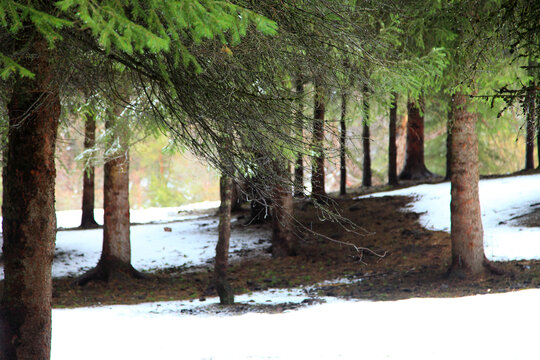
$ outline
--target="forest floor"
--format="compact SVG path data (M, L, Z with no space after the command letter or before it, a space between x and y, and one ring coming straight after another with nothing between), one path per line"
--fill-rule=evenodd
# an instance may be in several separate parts
M296 200L294 213L304 229L299 231L297 256L272 260L268 249L264 252L253 250L240 253L240 259L233 262L229 270L229 276L236 295L274 288L287 288L311 286L310 292L318 295L377 300L392 300L419 297L455 297L479 294L506 292L521 289L540 287L540 261L513 261L497 262L496 266L504 271L502 275L486 275L473 279L448 278L447 273L451 256L450 235L445 232L425 230L418 221L420 214L402 211L412 199L400 196L353 199L363 191L359 190L345 197L333 197L334 205L354 226L344 226L336 222L318 220L321 214L313 204L306 200ZM143 302L200 299L217 295L211 281L213 276L211 266L168 268L149 274L146 279L139 280L129 279L115 280L108 283L94 282L82 287L76 285L71 278L54 278L53 305L58 308L113 304L134 304ZM324 284L324 281L337 279L349 280ZM248 213L236 213L235 217L246 217ZM242 222L236 222L235 227L243 227ZM267 311L282 311L281 307Z

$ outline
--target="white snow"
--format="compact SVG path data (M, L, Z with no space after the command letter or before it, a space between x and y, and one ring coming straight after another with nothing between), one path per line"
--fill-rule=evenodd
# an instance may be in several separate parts
M529 359L537 357L539 352L536 327L540 320L540 289L506 293L452 298L418 298L396 301L350 301L325 297L327 302L277 314L251 312L235 316L232 311L220 310L216 299L169 302L53 310L52 360L89 359L212 359L216 360L271 359L290 360L315 359L402 359L406 360L439 359ZM535 229L520 227L510 218L528 213L540 202L538 187L540 175L532 175L481 181L480 185L486 252L491 259L540 258L540 240ZM132 226L133 262L136 268L149 270L170 265L202 264L212 257L217 236L216 230L217 218L208 217L163 224ZM72 257L64 262L55 259L54 276L80 273L97 262L101 246L101 230L63 231L58 233L57 248ZM425 213L420 219L427 228L449 231L450 184L424 185L370 196L397 195L411 195L416 198L409 210ZM239 296L235 300L248 304L267 304L300 303L309 298L309 288L272 290ZM233 234L232 245L235 249L262 246L258 240L270 237L265 229L249 229L249 233ZM146 214L141 212L143 220L161 221L183 215L167 210ZM333 283L347 283L348 279L336 279ZM165 233L164 226L173 230ZM74 222L67 228L79 225Z
M220 204L216 202L206 202L178 208L153 209L132 211L135 215L135 220L159 223L153 224L131 226L130 231L132 258L132 264L139 271L150 271L162 268L189 265L202 265L214 258L217 241L217 228L218 220L216 216L205 214L179 214L178 210L186 211L211 209ZM94 267L99 260L102 248L102 229L57 231L56 254L52 270L54 277L71 276L77 276ZM241 229L241 220L238 227L233 227L230 243L230 250L234 259L236 251L259 249L269 246L270 233L266 227L249 226ZM80 211L61 211L57 213L58 223L68 227L78 226L80 222ZM3 279L3 271L0 271L0 279ZM164 230L165 227L170 228L170 232ZM98 222L103 219L96 216ZM233 225L237 220L233 219ZM216 213L212 210L210 214Z
M200 217L200 214L192 214L193 211L200 211L216 209L219 207L219 201L206 201L202 202L190 204L177 207L134 209L130 209L130 223L161 223L182 220L187 220ZM57 228L75 228L79 226L81 221L81 210L66 210L57 212ZM95 209L94 214L96 220L99 224L103 224L103 209Z
M526 214L540 206L540 194L538 190L540 183L540 175L528 175L495 179L481 180L479 184L483 226L484 230L484 242L485 252L488 259L500 261L527 259L540 259L540 228L534 228L518 226L517 221L511 219L517 216ZM433 230L450 231L450 182L437 184L426 184L398 190L372 194L364 197L375 197L399 195L412 196L416 199L407 210L422 214L419 221L427 228Z
M62 310L53 310L52 360L85 359L212 359L216 360L269 359L371 359L409 359L413 360L452 359L529 359L538 354L536 325L540 320L540 313L536 310L540 299L540 290L527 290L502 294L483 295L460 298L421 299L381 302L336 300L327 304L315 305L279 314L250 313L236 316L208 315L186 315L180 310L200 307L201 303L177 302ZM283 300L297 301L305 297L294 294Z

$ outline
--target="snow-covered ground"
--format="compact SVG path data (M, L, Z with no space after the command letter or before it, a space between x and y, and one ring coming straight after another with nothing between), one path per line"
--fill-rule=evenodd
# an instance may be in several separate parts
M521 176L484 180L480 180L480 198L484 231L484 242L485 252L488 259L497 261L528 259L540 259L540 227L536 228L518 226L515 217L529 213L536 208L540 207L540 175ZM436 184L428 184L392 191L367 195L377 197L389 195L399 195L414 196L417 200L412 203L409 209L417 213L421 213L420 221L425 228L450 232L450 182Z
M162 268L187 265L202 265L214 257L217 240L217 230L218 218L214 215L219 202L205 202L182 207L174 208L135 210L130 211L132 222L152 222L149 224L132 226L130 230L132 257L132 263L136 269L143 271L150 271ZM58 231L56 243L56 254L52 269L54 277L71 276L78 276L95 266L99 260L102 248L102 229ZM237 251L259 249L269 246L270 235L267 229L251 226L238 231L233 229L231 235L230 250L233 254ZM59 211L57 215L59 227L72 228L80 225L81 210ZM101 224L103 215L102 210L97 212L96 220ZM190 213L190 210L209 210L202 213ZM3 271L0 271L0 279L3 279Z
M164 359L211 359L215 360L274 359L306 360L349 359L451 360L458 359L535 359L539 353L536 326L540 320L540 314L537 310L540 299L540 290L528 290L511 293L473 296L458 298L417 299L383 302L335 300L326 304L315 305L279 314L251 313L233 316L209 315L185 315L182 310L200 306L199 302L190 303L178 302L145 304L133 306L114 306L53 311L52 360L64 360L127 359L131 360ZM306 297L299 294L285 295L279 292L280 301L300 301ZM256 297L257 301L273 298L271 294ZM249 300L247 295L238 300Z
M540 289L460 298L414 299L382 302L374 301L353 301L325 298L326 303L313 305L277 314L255 313L236 315L219 309L216 298L192 301L150 303L131 306L114 306L53 310L53 333L52 360L91 359L235 359L415 359L530 359L538 357L537 332L533 327L540 322L540 314L537 310L540 299ZM530 212L540 202L539 175L481 181L480 187L487 256L494 259L540 258L540 240L537 229L519 227L511 218ZM212 257L217 237L217 218L207 217L165 224L152 224L132 227L133 261L136 268L149 270L169 265L202 264ZM54 266L55 277L70 273L77 274L96 263L101 249L101 230L63 231L58 233L57 248L72 257L60 265L56 259ZM421 222L429 228L449 231L450 184L424 185L375 195L413 195L416 199L409 209L422 213ZM310 298L309 289L270 290L241 296L235 300L249 304L273 304L300 303ZM233 236L232 245L238 249L265 246L259 239L268 239L269 234L259 229L247 234ZM163 210L160 216L155 212L140 214L144 221L168 221L180 215L174 211ZM69 227L78 226L78 214L72 224L59 213L59 225ZM173 232L164 232L164 226L170 227ZM347 280L337 279L338 284Z

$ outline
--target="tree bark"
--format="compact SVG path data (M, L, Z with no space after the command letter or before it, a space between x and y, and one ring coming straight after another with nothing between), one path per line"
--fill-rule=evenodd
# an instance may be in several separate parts
M313 123L313 144L314 152L317 154L313 160L312 176L311 181L313 197L320 200L326 197L325 186L325 170L324 166L325 162L324 145L324 133L325 111L324 91L321 85L316 81L315 86L314 122Z
M394 186L398 185L397 168L397 157L396 134L397 112L397 96L399 96L395 93L391 95L393 96L392 104L390 108L389 121L389 139L388 156L389 160L388 165L388 184Z
M95 191L95 179L94 166L92 165L85 169L83 176L83 187L82 210L82 215L80 228L86 229L99 227L94 217ZM95 136L96 126L94 113L86 114L85 125L84 149L87 150L93 148L95 144Z
M479 180L478 163L478 140L476 130L476 115L468 112L467 107L468 97L462 94L455 94L455 102L454 119L452 132L451 181L451 228L452 262L450 273L461 277L469 275L478 275L486 269L483 241L483 232L478 185Z
M536 127L536 131L537 151L537 158L539 159L539 163L538 167L540 168L540 91L536 91L535 111L536 117L536 122L535 120Z
M445 180L451 180L451 166L452 150L451 152L452 144L453 123L455 108L455 95L451 95L450 105L449 112L447 120L447 127L446 150L446 171Z
M399 176L399 180L423 180L434 176L426 167L424 161L424 118L423 114L424 108L424 102L422 98L417 101L413 101L409 98L407 105L408 113L406 158L404 168Z
M363 126L363 132L362 136L363 140L363 170L362 185L365 187L370 187L372 184L371 159L370 154L370 140L369 117L369 110L370 112L369 104L369 100L366 91L364 91L363 100L364 117Z
M347 168L346 167L346 117L347 105L347 94L342 90L341 105L340 133L340 195L346 195Z
M234 304L234 294L232 288L229 283L227 277L228 261L229 247L231 228L231 205L233 186L232 179L226 175L222 175L220 179L220 190L221 204L219 210L219 215L218 242L216 246L216 253L214 271L214 282L222 305L230 305Z
M127 147L125 143L125 134L119 134L112 124L112 119L106 119L106 129L113 131L115 138L120 138L119 142L121 146L112 159L106 162L104 168L104 214L102 254L96 267L88 272L78 279L78 284L83 285L93 280L100 280L107 281L117 278L135 277L140 278L145 277L131 266L130 225L129 194L129 157Z
M304 92L303 82L301 77L297 77L296 84L296 91L298 98L298 106L296 122L296 130L298 133L299 142L303 142L303 99L302 99ZM294 172L294 193L296 197L304 197L304 177L303 156L301 152L296 155L297 157Z
M536 106L536 93L535 84L532 80L528 88L525 102L526 110L526 155L525 170L529 170L534 169L534 148L535 126L535 122L536 118L535 114Z
M28 57L20 63L35 74L34 78L17 78L8 107L9 126L7 162L3 176L3 248L5 277L0 305L0 358L8 360L23 359L49 359L51 342L52 262L55 248L56 222L54 203L55 175L55 146L60 110L60 104L57 84L53 83L54 76L52 51L48 47L47 42L38 32L26 32L28 41Z
M272 204L272 257L283 257L296 255L292 222L293 216L293 201L291 189L284 185L279 184L275 186Z

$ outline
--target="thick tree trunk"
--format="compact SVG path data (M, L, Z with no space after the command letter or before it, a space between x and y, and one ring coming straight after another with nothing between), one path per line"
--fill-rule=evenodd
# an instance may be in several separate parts
M540 91L536 91L535 111L536 117L536 123L535 121L536 127L536 131L537 151L537 158L539 159L539 163L538 167L540 168Z
M486 267L483 242L483 232L478 185L479 180L478 165L478 142L476 130L476 115L467 111L467 96L460 94L456 94L453 127L452 131L451 186L451 228L452 262L450 273L459 276L476 275L484 271Z
M220 181L220 190L221 204L219 210L219 227L218 242L216 248L216 253L214 271L214 282L222 305L230 305L234 304L234 294L232 288L229 283L227 277L228 261L229 247L231 228L231 205L233 186L232 178L222 174Z
M95 181L94 166L92 165L84 170L83 179L82 215L80 228L85 229L99 227L94 217L95 191ZM92 114L87 114L85 121L85 130L84 149L87 150L93 148L95 144L95 129L96 131L95 116Z
M312 176L311 181L313 198L321 199L326 197L325 186L325 174L324 133L325 109L324 92L322 86L316 82L315 87L314 121L313 124L313 144L314 152L317 154L313 160Z
M445 180L451 180L451 166L452 150L451 152L452 144L453 123L455 108L455 95L451 95L451 100L447 122L447 127L446 150L446 171Z
M347 96L345 92L342 92L340 128L340 195L346 195L347 168L346 167L346 122L347 100Z
M389 121L389 130L388 165L388 184L394 186L398 185L397 168L397 157L396 134L397 112L397 98L398 94L392 94L393 99L392 104L390 108Z
M296 155L297 157L294 172L294 193L296 197L304 197L304 177L303 156L301 152ZM296 122L296 130L298 134L299 141L303 141L303 98L304 90L302 78L298 76L296 83L296 91L298 98L298 106Z
M535 122L536 118L535 114L536 106L536 94L535 83L531 82L528 89L526 99L526 156L525 169L530 170L534 168L534 148L535 126Z
M90 281L95 280L108 281L117 278L133 277L140 278L145 277L131 266L130 225L129 194L129 157L126 145L121 138L122 149L118 150L115 157L104 164L104 209L103 242L101 257L96 267L78 279L79 285L84 285ZM110 118L106 122L106 128L111 129L113 125ZM117 133L114 136L124 136Z
M50 359L52 282L51 269L55 246L56 220L54 204L55 172L55 146L60 108L57 84L51 83L55 73L52 67L51 52L45 39L37 33L29 35L28 57L21 63L36 75L33 79L17 78L8 107L9 128L7 158L3 178L3 239L4 273L3 291L0 306L0 358L5 360L26 359Z
M362 135L363 141L363 170L362 185L369 188L372 184L371 160L370 153L370 142L369 115L370 110L369 105L369 100L365 91L364 93L363 106L364 112L363 131Z
M405 180L423 180L434 176L426 167L424 161L424 118L423 114L424 102L422 98L421 98L416 102L409 99L407 106L408 111L407 134L406 160L404 168L400 174L398 179Z
M293 201L291 189L284 185L276 185L274 192L272 203L272 253L273 257L278 257L293 256L296 254L294 241L293 226L292 222L293 216Z

